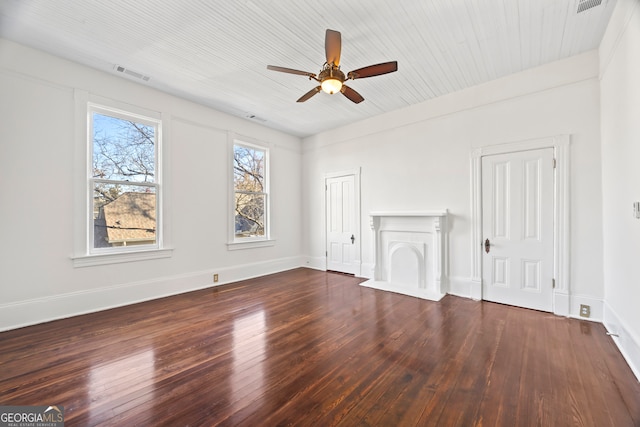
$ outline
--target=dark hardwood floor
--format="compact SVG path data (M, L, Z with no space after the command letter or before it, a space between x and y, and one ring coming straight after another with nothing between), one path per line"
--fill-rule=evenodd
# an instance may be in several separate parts
M333 426L640 426L640 386L602 325L518 308L448 296L438 303L357 286L361 279L303 268L252 280L125 307L0 333L0 405L64 405L67 426L113 425L118 426Z

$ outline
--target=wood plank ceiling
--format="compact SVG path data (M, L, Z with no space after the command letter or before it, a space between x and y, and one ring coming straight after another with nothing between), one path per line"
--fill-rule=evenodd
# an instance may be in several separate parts
M598 48L616 0L601 0L601 4L577 14L580 3L599 4L598 0L412 0L392 2L385 0L325 0L321 2L302 2L298 0L187 0L178 2L166 0L0 0L0 36L111 73L117 64L149 77L145 84L237 116L248 118L273 128L302 137L418 103L507 75ZM324 34L327 27L342 32L341 69L345 72L375 63L397 60L399 69L396 73L353 81L349 85L364 96L365 101L357 105L340 95L319 94L305 103L295 103L297 99L317 84L306 77L269 71L265 66L269 64L318 73L324 62Z

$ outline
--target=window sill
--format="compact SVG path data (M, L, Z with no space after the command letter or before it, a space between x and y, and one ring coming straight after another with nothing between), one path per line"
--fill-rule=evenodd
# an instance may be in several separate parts
M255 240L244 242L233 242L227 243L228 250L232 251L233 250L239 250L257 248L264 247L275 246L275 240L270 239L268 240Z
M165 248L163 249L156 249L132 252L124 252L93 255L85 255L74 257L72 257L73 267L77 268L102 265L131 262L164 258L168 258L172 256L173 248Z

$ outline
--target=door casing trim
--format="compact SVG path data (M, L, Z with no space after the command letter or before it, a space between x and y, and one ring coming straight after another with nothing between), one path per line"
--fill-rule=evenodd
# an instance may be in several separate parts
M554 261L553 276L555 280L555 287L553 291L553 312L558 315L568 316L570 312L570 219L569 215L570 187L570 135L559 135L549 137L482 147L472 150L470 158L471 196L471 298L482 300L482 202L481 161L484 156L545 148L553 148L555 161L554 180Z

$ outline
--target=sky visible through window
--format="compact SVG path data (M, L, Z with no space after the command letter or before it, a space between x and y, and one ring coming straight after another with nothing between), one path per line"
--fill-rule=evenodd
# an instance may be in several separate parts
M155 182L155 127L93 112L93 177L112 180L135 182Z

